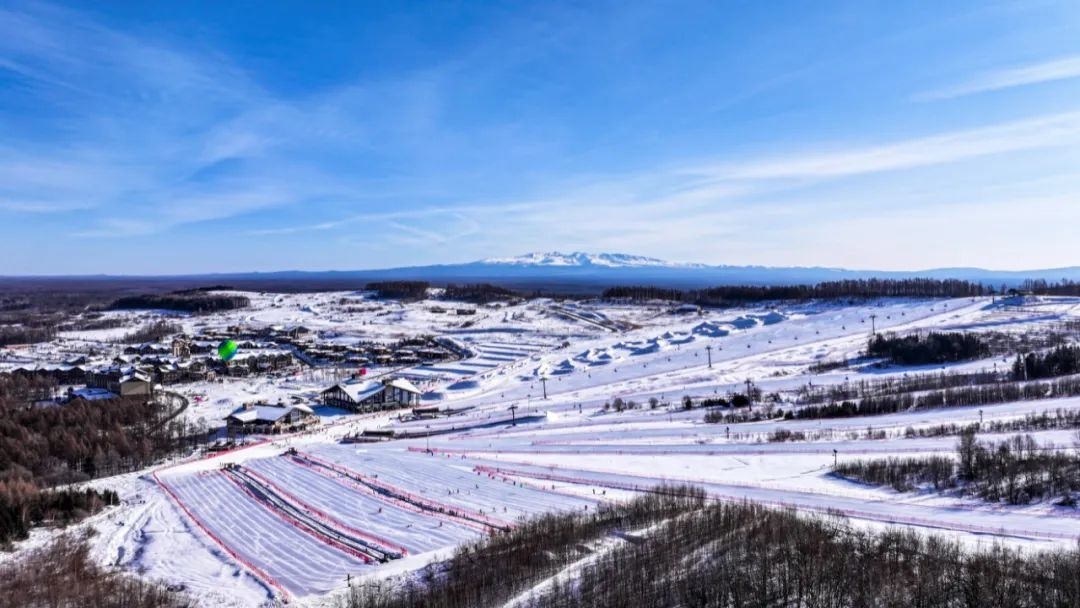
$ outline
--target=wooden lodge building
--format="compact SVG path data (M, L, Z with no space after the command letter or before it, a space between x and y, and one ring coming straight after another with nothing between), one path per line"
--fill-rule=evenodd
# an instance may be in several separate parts
M322 401L327 405L360 412L367 412L417 406L420 401L421 391L408 380L399 378L367 381L351 381L338 384L321 392Z
M225 418L228 436L259 434L275 434L305 430L318 424L318 418L310 407L301 404L285 405L245 404Z
M153 383L151 375L142 370L131 367L123 368L118 365L107 368L92 371L86 375L86 383L88 387L107 390L119 396L140 395L151 396L153 392Z

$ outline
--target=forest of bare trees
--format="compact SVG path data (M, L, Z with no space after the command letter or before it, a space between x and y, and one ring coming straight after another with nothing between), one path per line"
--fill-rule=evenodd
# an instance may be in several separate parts
M617 506L601 514L547 516L543 525L524 525L509 544L500 536L465 547L447 562L429 565L421 578L397 587L357 586L343 603L346 608L483 608L505 605L510 598L528 593L517 605L536 608L691 607L699 608L754 607L816 608L873 607L957 608L1072 607L1080 604L1080 549L1041 553L997 547L971 551L954 540L897 530L873 532L850 527L841 517L805 517L789 510L778 510L748 503L711 503L695 498L680 505L654 526L646 527L647 519L619 518ZM591 544L601 533L623 538L613 549L603 549ZM569 572L561 568L577 561ZM552 584L536 585L547 578Z
M449 284L445 287L444 298L453 301L461 301L479 304L483 304L496 301L505 301L522 296L513 290L486 283L468 284L463 285Z
M72 607L101 608L183 608L195 605L185 597L157 583L141 579L133 575L105 569L97 564L90 555L90 548L85 538L66 533L44 547L27 551L19 560L0 565L0 606L15 607L67 608Z
M813 285L743 286L721 286L698 290L680 290L651 286L627 286L613 287L604 291L602 297L609 300L660 300L677 301L717 307L741 305L748 303L772 301L805 301L815 299L859 299L893 297L932 298L955 298L980 296L990 292L984 285L958 280L916 279L864 279L824 282Z
M203 293L187 291L170 294L151 294L121 297L112 302L109 308L115 310L138 309L152 309L169 310L199 314L228 311L250 307L250 300L247 296Z
M901 492L929 486L938 491L956 487L961 493L976 496L983 500L1019 505L1044 500L1057 500L1059 504L1072 506L1076 504L1075 492L1080 492L1080 455L1067 448L1038 445L1030 435L1018 435L1000 442L978 442L974 428L968 428L960 435L956 457L893 458L849 461L838 465L834 471L840 476L877 485L888 485Z
M990 348L977 334L968 332L932 332L924 334L911 334L903 336L879 333L869 340L866 353L870 357L883 357L898 365L911 366L966 361L987 357L991 354Z
M25 400L11 396L23 379L9 378L0 389L0 543L24 537L30 527L47 520L69 522L112 502L114 497L104 494L69 495L45 491L51 487L126 472L147 466L167 456L187 452L207 441L205 429L173 417L179 405L162 399L149 402L143 397L128 397L90 402L76 399L62 407L27 406Z
M394 299L408 301L423 300L426 296L431 283L424 281L382 281L367 283L363 289L376 292L379 298Z
M163 320L159 320L153 322L123 336L117 342L124 344L139 344L151 342L157 342L169 336L175 335L181 332L182 328L180 325Z

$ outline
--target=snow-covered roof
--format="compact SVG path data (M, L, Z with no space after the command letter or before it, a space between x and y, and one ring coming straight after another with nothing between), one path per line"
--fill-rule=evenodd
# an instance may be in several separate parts
M145 382L150 382L150 378L145 374L141 372L132 372L134 373L127 374L121 377L119 381L122 384L128 382L134 381Z
M313 414L312 410L305 406L281 406L257 405L250 408L241 407L231 413L228 417L243 423L258 421L259 422L273 423L285 417L295 410L309 414Z
M421 390L408 380L403 378L396 378L387 384L387 385L415 394L422 394Z
M378 381L373 380L364 382L352 382L340 383L333 388L338 388L347 394L351 400L358 403L362 401L378 394L384 390L384 385Z

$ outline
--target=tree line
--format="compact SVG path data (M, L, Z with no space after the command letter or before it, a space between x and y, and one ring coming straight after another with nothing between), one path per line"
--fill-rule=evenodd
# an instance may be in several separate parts
M82 490L72 489L40 491L30 481L14 479L9 481L0 480L0 546L27 538L31 527L48 523L63 527L96 513L109 506L120 505L117 492L110 490L99 491L91 488Z
M647 526L703 508L705 496L699 488L681 487L662 487L624 503L611 505L600 504L593 512L546 514L522 522L514 528L494 533L491 537L460 546L446 563L431 563L399 589L382 589L372 586L353 587L344 604L349 608L411 608L422 605L428 608L500 606L544 577L555 574L562 568L588 554L584 545L618 531Z
M99 506L88 497L86 502L69 502L64 496L47 493L47 488L140 469L171 455L186 453L207 441L205 425L194 425L172 416L176 410L156 401L146 402L145 397L122 397L114 399L89 402L77 399L61 407L33 407L9 398L0 398L0 513L0 539L17 539L24 536L28 528L45 519L73 520ZM54 513L54 516L36 518L39 513Z
M30 310L9 312L0 312L0 346L46 342L53 340L57 334L57 329L67 316L61 313L43 313Z
M682 290L653 286L616 286L603 291L602 298L610 300L665 300L719 307L766 301L792 301L883 298L889 297L906 298L956 298L981 296L993 291L980 284L967 281L948 279L918 279L858 279L824 282L813 284L760 286L756 285L742 285L720 286L697 290Z
M499 536L471 545L447 562L429 565L420 576L397 586L356 586L341 604L346 608L484 608L505 605L509 599L532 589L517 605L532 608L606 608L626 606L720 608L780 606L787 608L805 608L858 606L940 608L967 607L1080 606L1080 550L1074 548L1040 552L996 546L972 551L953 539L894 529L873 531L852 527L842 517L808 517L751 503L701 502L687 510L641 532L627 533L636 526L610 518L625 541L608 550L588 546L604 528L588 524L598 515L576 514L577 523L560 519L560 534L547 538L548 527L525 524L513 545L507 546ZM552 577L566 558L583 561L572 573ZM534 550L521 554L519 546Z
M376 292L379 298L392 299L406 301L424 300L427 296L427 292L430 287L430 283L425 281L381 281L377 282L370 282L365 285L364 290Z
M521 297L522 295L510 289L486 283L460 285L448 284L445 289L444 298L448 300L468 302L478 304L486 304L492 302L509 300Z
M123 344L140 344L160 341L164 338L181 333L183 328L178 324L172 323L165 320L157 320L119 338L116 342Z
M984 385L952 388L918 393L911 392L878 396L867 396L857 402L848 400L820 405L811 405L789 411L784 417L791 419L839 418L890 414L913 409L934 409L948 407L965 407L987 405L1026 400L1080 396L1080 377L1070 376L1047 381L1026 382L1007 382Z
M1012 366L1011 375L1014 380L1023 380L1047 378L1080 373L1080 346L1062 345L1048 351L1040 353L1034 352L1023 355L1018 355Z
M0 606L48 607L53 608L81 606L108 608L181 608L195 606L190 600L158 583L143 580L132 575L101 567L91 556L90 546L85 537L65 534L43 547L29 550L17 560L9 560L0 567Z
M918 333L900 336L893 333L885 334L878 333L868 341L867 355L871 357L884 357L896 364L904 366L938 364L973 360L991 356L991 349L977 334L966 332L932 332L925 334Z
M1021 418L1004 420L998 419L972 424L947 423L930 427L907 427L904 432L904 438L958 436L972 429L987 433L1029 432L1060 429L1080 429L1080 411L1068 410L1059 408L1053 411L1044 411L1040 413L1028 412Z
M109 309L116 310L147 309L160 309L199 314L231 311L250 307L250 300L247 296L219 294L193 293L175 293L171 294L150 294L127 296L116 299L109 305Z
M1030 435L1018 435L998 443L977 441L975 428L967 428L960 434L956 457L895 458L851 461L839 464L834 470L838 475L878 485L888 485L899 491L909 491L928 484L938 491L950 488L960 488L961 493L973 495L985 501L1022 505L1037 501L1055 499L1062 505L1075 506L1077 501L1074 493L1080 491L1080 456L1051 446L1039 446Z

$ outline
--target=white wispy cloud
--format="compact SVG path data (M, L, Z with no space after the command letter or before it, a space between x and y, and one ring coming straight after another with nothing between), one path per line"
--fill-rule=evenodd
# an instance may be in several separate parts
M917 94L912 98L917 101L929 101L950 99L982 93L1049 82L1071 79L1080 77L1080 55L1074 55L1029 65L1009 68L978 75L961 83Z
M364 224L366 243L378 244L384 233L397 233L396 242L407 238L412 245L426 241L484 258L511 245L516 250L549 249L556 245L591 250L613 249L652 252L677 251L684 259L701 259L702 243L758 248L772 246L749 238L746 226L810 224L814 213L826 218L837 212L847 213L870 201L899 203L915 208L932 207L958 192L915 192L892 183L868 198L863 189L834 201L819 195L805 195L804 190L816 184L840 183L852 177L906 171L989 156L1080 145L1080 112L1049 115L873 145L829 146L829 151L737 161L719 161L632 173L571 178L571 184L546 197L508 197L411 209L348 215L312 223L259 230L255 234L266 235L329 231ZM468 222L472 229L457 234L451 229L455 222Z
M883 144L863 146L851 146L845 149L816 152L745 162L702 165L685 169L688 174L723 180L820 179L835 178L937 165L1004 153L1080 143L1080 112L1068 112L991 125L974 129L955 131Z
M20 93L64 120L42 124L43 137L0 147L0 213L55 213L92 206L98 209L76 233L81 236L120 237L162 232L188 224L226 219L281 207L316 206L322 201L358 202L380 195L368 181L326 163L346 152L401 151L398 134L406 133L416 147L432 148L428 131L439 104L438 82L430 74L362 85L348 85L290 99L267 91L227 58L197 47L171 45L167 39L147 38L111 29L76 11L45 4L0 9L0 68L15 76Z

